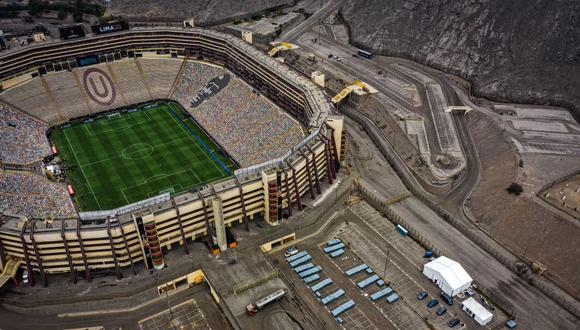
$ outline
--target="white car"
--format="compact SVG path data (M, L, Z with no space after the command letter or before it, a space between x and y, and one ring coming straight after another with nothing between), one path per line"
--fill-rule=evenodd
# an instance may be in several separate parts
M294 246L289 248L288 248L285 253L285 257L289 257L297 253L298 253L298 249Z

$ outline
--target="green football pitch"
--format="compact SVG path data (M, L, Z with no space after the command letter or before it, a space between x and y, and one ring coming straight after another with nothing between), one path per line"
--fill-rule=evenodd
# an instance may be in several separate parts
M67 176L75 191L74 199L81 211L108 210L156 196L166 192L177 193L223 178L233 175L236 166L191 118L187 118L182 108L175 102L159 102L151 105L139 106L136 110L119 112L105 114L98 118L74 122L55 128L52 132L51 137L66 168Z

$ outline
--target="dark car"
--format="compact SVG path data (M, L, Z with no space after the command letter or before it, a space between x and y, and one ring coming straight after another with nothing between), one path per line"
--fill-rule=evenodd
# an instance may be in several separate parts
M426 298L428 295L428 293L424 291L420 291L418 295L417 296L418 300L422 300Z
M437 299L433 299L431 300L427 303L427 307L430 308L434 307L435 306L439 303Z
M441 292L440 297L449 305L453 305L453 297L452 297L444 292Z
M436 311L436 314L439 316L441 316L446 313L447 310L446 307L442 306Z
M452 328L456 326L460 323L460 320L456 318L451 319L448 323L448 325L451 329Z

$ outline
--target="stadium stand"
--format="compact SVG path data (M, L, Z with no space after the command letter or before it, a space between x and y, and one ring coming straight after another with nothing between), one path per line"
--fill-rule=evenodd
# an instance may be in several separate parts
M137 62L140 66L144 75L145 80L147 83L152 99L160 99L167 98L175 81L181 67L184 62L182 59L138 59Z
M60 72L62 73L46 75L46 76L42 78L46 82L45 87L45 93L48 102L54 101L56 108L60 109L61 116L59 119L63 121L69 118L84 116L90 113L84 93L80 90L76 76L76 72Z
M35 161L49 154L50 148L45 133L49 126L43 123L5 105L0 103L0 142L0 162L24 164Z
M44 218L49 217L60 218L75 217L75 211L65 188L33 174L22 172L8 172L4 171L0 173L0 209L8 210L12 213L22 215L33 218Z
M178 81L171 97L182 104L204 128L241 166L248 166L266 161L281 156L304 138L304 133L298 123L268 100L257 93L240 80L232 75L228 85L196 107L189 106L191 99L204 89L207 82L214 77L229 73L225 70L217 67L205 65L197 62L187 62ZM222 127L229 127L225 131Z
M0 95L0 99L19 108L33 116L51 124L55 124L73 118L89 115L93 113L105 111L151 100L167 98L181 66L183 60L169 59L126 59L120 61L68 71L63 71L32 79L23 86L19 86L7 90ZM89 71L99 70L97 76L92 78L96 83L96 89L91 91L90 81L86 84L83 78ZM111 89L103 89L99 80L99 74L109 78L112 86L106 86ZM109 98L110 102L97 102L100 92L115 94Z
M12 88L4 92L0 96L1 99L36 118L38 118L46 122L56 122L59 120L60 116L55 107L55 104L48 99L42 78L35 78L16 88Z
M140 71L136 60L124 60L106 64L110 72L114 73L110 75L118 89L120 91L117 100L121 102L122 105L127 105L139 103L152 99L150 95L148 87L146 85L147 82ZM107 108L111 108L109 105Z

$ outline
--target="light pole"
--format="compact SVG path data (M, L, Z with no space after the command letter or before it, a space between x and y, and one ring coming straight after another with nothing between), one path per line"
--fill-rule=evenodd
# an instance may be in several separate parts
M387 253L385 263L383 275L383 279L386 279L386 273L389 259L390 247L387 251Z

